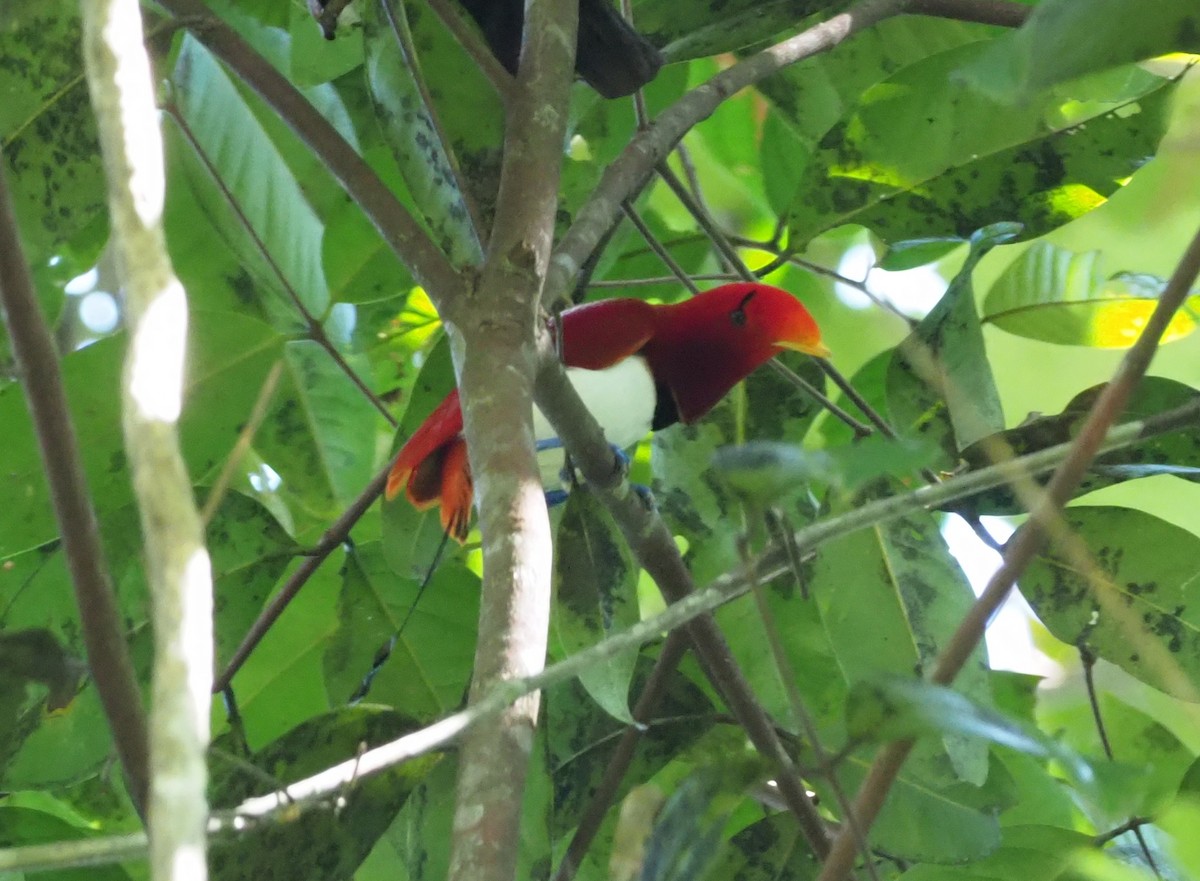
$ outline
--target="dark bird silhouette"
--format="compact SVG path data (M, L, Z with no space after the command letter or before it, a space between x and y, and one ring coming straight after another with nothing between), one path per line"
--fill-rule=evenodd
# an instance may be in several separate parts
M630 25L608 0L580 0L576 71L589 85L607 99L631 94L654 78L664 61L661 53ZM524 10L524 0L460 0L462 5L480 27L494 55L510 73L516 74L522 41Z

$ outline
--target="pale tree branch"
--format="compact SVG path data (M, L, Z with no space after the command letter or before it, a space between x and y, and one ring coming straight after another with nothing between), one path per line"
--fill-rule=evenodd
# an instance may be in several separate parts
M1145 374L1167 325L1187 297L1200 269L1200 235L1199 231L1182 257L1139 338L1127 354L1093 406L1075 441L1025 522L1007 543L1002 563L940 654L930 680L943 686L952 682L984 635L987 623L1006 598L1013 585L1055 531L1063 506L1078 485L1093 458L1100 452L1107 434ZM912 739L890 743L880 752L856 796L854 810L861 829L870 828L913 745ZM855 841L847 830L839 834L818 881L839 881L848 875L854 861Z
M187 297L170 264L161 223L165 191L163 148L150 64L144 45L138 0L85 0L83 7L83 54L107 178L113 245L127 305L129 347L123 381L123 431L141 520L155 640L150 739L151 779L148 810L153 878L201 881L206 877L207 770L206 766L213 653L211 566L190 480L179 447L177 425L182 405L187 326Z
M110 726L135 807L144 818L149 784L149 747L144 706L125 638L124 626L109 573L71 419L53 338L44 320L22 250L3 165L0 160L0 304L36 432L66 560L79 611L89 668Z
M434 299L451 333L483 544L483 572L478 636L470 700L476 703L499 684L536 673L544 667L551 602L551 534L533 442L532 395L538 305L550 255L574 61L578 8L573 0L533 0L526 7L525 37L518 71L506 108L505 142L494 224L478 285L467 297ZM509 881L516 876L522 802L540 701L532 692L465 737L460 755L449 878L453 881Z

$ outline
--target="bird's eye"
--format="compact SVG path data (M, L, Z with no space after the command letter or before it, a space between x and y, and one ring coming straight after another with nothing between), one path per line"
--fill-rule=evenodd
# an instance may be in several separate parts
M747 322L746 305L754 296L754 292L752 291L743 298L739 304L730 314L730 319L732 324L739 327L745 326Z

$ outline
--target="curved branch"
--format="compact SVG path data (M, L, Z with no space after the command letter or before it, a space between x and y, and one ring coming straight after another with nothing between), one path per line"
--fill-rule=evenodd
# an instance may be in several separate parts
M22 250L3 165L0 160L0 302L38 440L81 621L89 667L110 726L119 757L127 775L130 796L144 818L149 780L149 748L144 706L124 635L124 627L109 573L71 419L52 335L45 323Z

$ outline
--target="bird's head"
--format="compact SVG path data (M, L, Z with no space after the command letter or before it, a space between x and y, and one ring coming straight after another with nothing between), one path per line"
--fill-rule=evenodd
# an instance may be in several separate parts
M660 307L654 337L644 350L658 378L669 387L676 401L679 419L687 423L701 417L736 384L764 362L785 350L799 351L815 357L829 356L812 315L793 295L781 289L760 283L736 283L713 288L681 303Z

